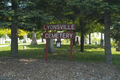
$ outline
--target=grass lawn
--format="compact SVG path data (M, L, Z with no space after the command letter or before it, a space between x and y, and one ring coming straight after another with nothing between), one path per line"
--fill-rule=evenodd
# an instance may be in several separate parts
M6 43L4 44L0 44L1 45L10 45L10 43Z
M78 46L74 46L73 49L73 61L86 62L104 62L104 49L100 47L102 46L97 45L85 45L85 51L84 53L78 52L80 51L80 47ZM44 53L45 44L40 44L38 45L26 45L25 44L26 48L27 49L23 49L23 47L24 45L20 45L19 46L19 56L22 58L36 58L45 59L45 51ZM52 60L65 60L69 61L70 59L70 45L68 44L63 44L62 43L61 48L56 48L56 52L52 53L49 53L48 58ZM120 52L116 52L114 47L113 49L112 47L112 54L113 60L113 64L117 66L120 71ZM7 47L0 47L0 56L10 56L10 49L11 47L9 46Z

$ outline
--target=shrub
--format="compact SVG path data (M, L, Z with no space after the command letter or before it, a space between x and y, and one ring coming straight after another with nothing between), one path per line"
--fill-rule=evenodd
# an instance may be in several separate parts
M117 47L117 43L113 40L112 42L111 40L111 46L113 47Z

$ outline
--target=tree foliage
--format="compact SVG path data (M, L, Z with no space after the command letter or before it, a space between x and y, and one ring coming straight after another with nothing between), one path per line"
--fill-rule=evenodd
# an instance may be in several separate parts
M120 5L119 7L120 0L11 0L11 2L8 0L1 0L0 3L0 27L4 26L6 27L10 27L10 25L15 26L19 28L31 31L34 26L36 29L37 30L41 30L42 33L43 29L42 31L42 26L43 24L62 23L75 23L77 26L75 32L80 32L82 41L81 44L85 43L84 42L84 35L96 31L103 31L103 29L105 29L105 51L106 56L109 55L106 59L105 61L109 64L110 60L113 57L108 57L111 56L110 41L109 39L110 33L110 27L111 25L115 26L111 28L112 29L118 29L119 23L117 22L116 24L112 24L112 20L114 20L120 13ZM11 30L14 29L16 28L11 28ZM8 5L11 3L12 3L12 5ZM115 32L112 34L116 34ZM104 24L104 28L103 27Z
M112 38L116 40L117 41L115 42L120 41L120 16L116 17L118 18L115 18L112 24L113 24L111 27L111 38Z

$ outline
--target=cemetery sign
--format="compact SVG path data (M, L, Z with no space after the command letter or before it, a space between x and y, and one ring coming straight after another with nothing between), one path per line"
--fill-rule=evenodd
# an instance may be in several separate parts
M75 38L75 32L72 31L76 29L76 25L74 24L45 24L47 25L43 25L43 30L46 30L46 33L43 33L43 38L46 38L46 62L48 59L48 39L70 39L70 61L72 61L72 43L73 41L71 40ZM49 33L48 30L69 30L72 32L60 33ZM57 47L58 47L62 46L58 43Z

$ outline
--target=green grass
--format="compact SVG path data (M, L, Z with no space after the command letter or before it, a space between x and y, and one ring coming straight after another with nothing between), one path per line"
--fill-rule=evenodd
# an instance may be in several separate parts
M104 62L104 49L100 47L102 46L97 45L85 45L85 51L84 53L80 52L78 51L80 51L80 47L78 46L75 47L74 45L73 49L73 61L86 62ZM19 53L19 57L24 58L34 58L45 59L45 55L46 53L44 52L45 44L41 44L37 45L26 45L25 44L26 48L27 49L23 49L23 46L25 45L18 45L20 46L18 47ZM56 48L56 52L52 53L50 53L48 54L48 58L51 60L64 60L69 61L70 59L70 45L68 44L63 44L62 43L61 48ZM120 71L120 52L116 52L114 47L113 49L112 47L112 54L113 60L113 64L117 66ZM10 56L10 46L6 47L0 47L0 56Z
M1 45L10 45L10 43L6 43L4 44L0 44Z

